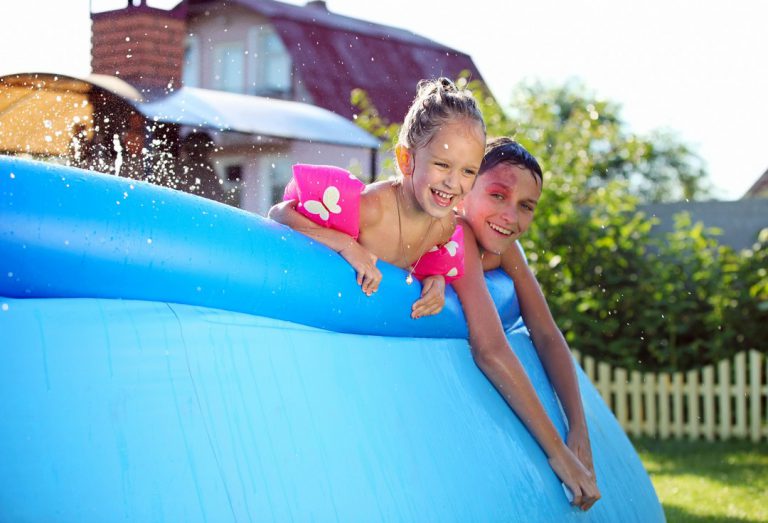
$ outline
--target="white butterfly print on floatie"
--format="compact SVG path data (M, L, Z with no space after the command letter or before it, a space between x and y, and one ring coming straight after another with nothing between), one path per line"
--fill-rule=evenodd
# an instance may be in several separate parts
M451 257L455 257L459 247L459 244L453 240L448 241L443 247L448 253ZM452 267L446 274L447 277L455 277L458 275L458 271L456 267Z
M342 212L342 208L338 204L340 197L340 193L337 187L333 186L329 186L325 190L322 197L322 201L312 200L308 200L303 204L306 211L312 214L318 215L323 221L327 221L330 217L330 213L339 214Z

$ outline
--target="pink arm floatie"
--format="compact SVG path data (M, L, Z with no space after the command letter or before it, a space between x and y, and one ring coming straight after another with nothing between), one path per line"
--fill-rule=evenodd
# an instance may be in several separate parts
M461 225L457 225L456 229L448 242L441 246L435 246L423 255L416 265L413 272L413 276L420 280L432 275L441 274L445 277L446 283L450 283L463 275L464 271L464 251L463 230Z
M297 164L293 168L293 177L286 187L283 200L297 200L296 210L306 217L319 225L341 231L357 239L359 234L360 195L365 186L360 180L346 170L334 166Z

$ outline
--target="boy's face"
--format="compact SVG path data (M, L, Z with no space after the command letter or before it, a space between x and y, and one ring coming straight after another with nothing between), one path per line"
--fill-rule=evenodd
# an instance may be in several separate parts
M540 180L527 168L516 165L501 163L478 177L476 184L464 200L462 208L463 216L472 229L480 246L486 251L501 254L515 242L528 228L534 216L534 212L541 193Z

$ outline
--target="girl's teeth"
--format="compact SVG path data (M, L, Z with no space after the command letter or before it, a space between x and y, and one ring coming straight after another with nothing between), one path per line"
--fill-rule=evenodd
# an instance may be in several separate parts
M435 189L432 189L433 192L437 195L442 198L449 199L449 201L452 197L452 195Z

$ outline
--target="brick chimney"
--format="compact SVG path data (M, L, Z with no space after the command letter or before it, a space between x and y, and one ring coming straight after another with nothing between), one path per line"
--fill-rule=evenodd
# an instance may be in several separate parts
M93 73L117 76L136 87L149 97L160 95L181 85L186 29L187 2L183 0L171 11L146 6L146 0L129 0L125 8L98 13L91 13L92 25L92 56L91 65Z

